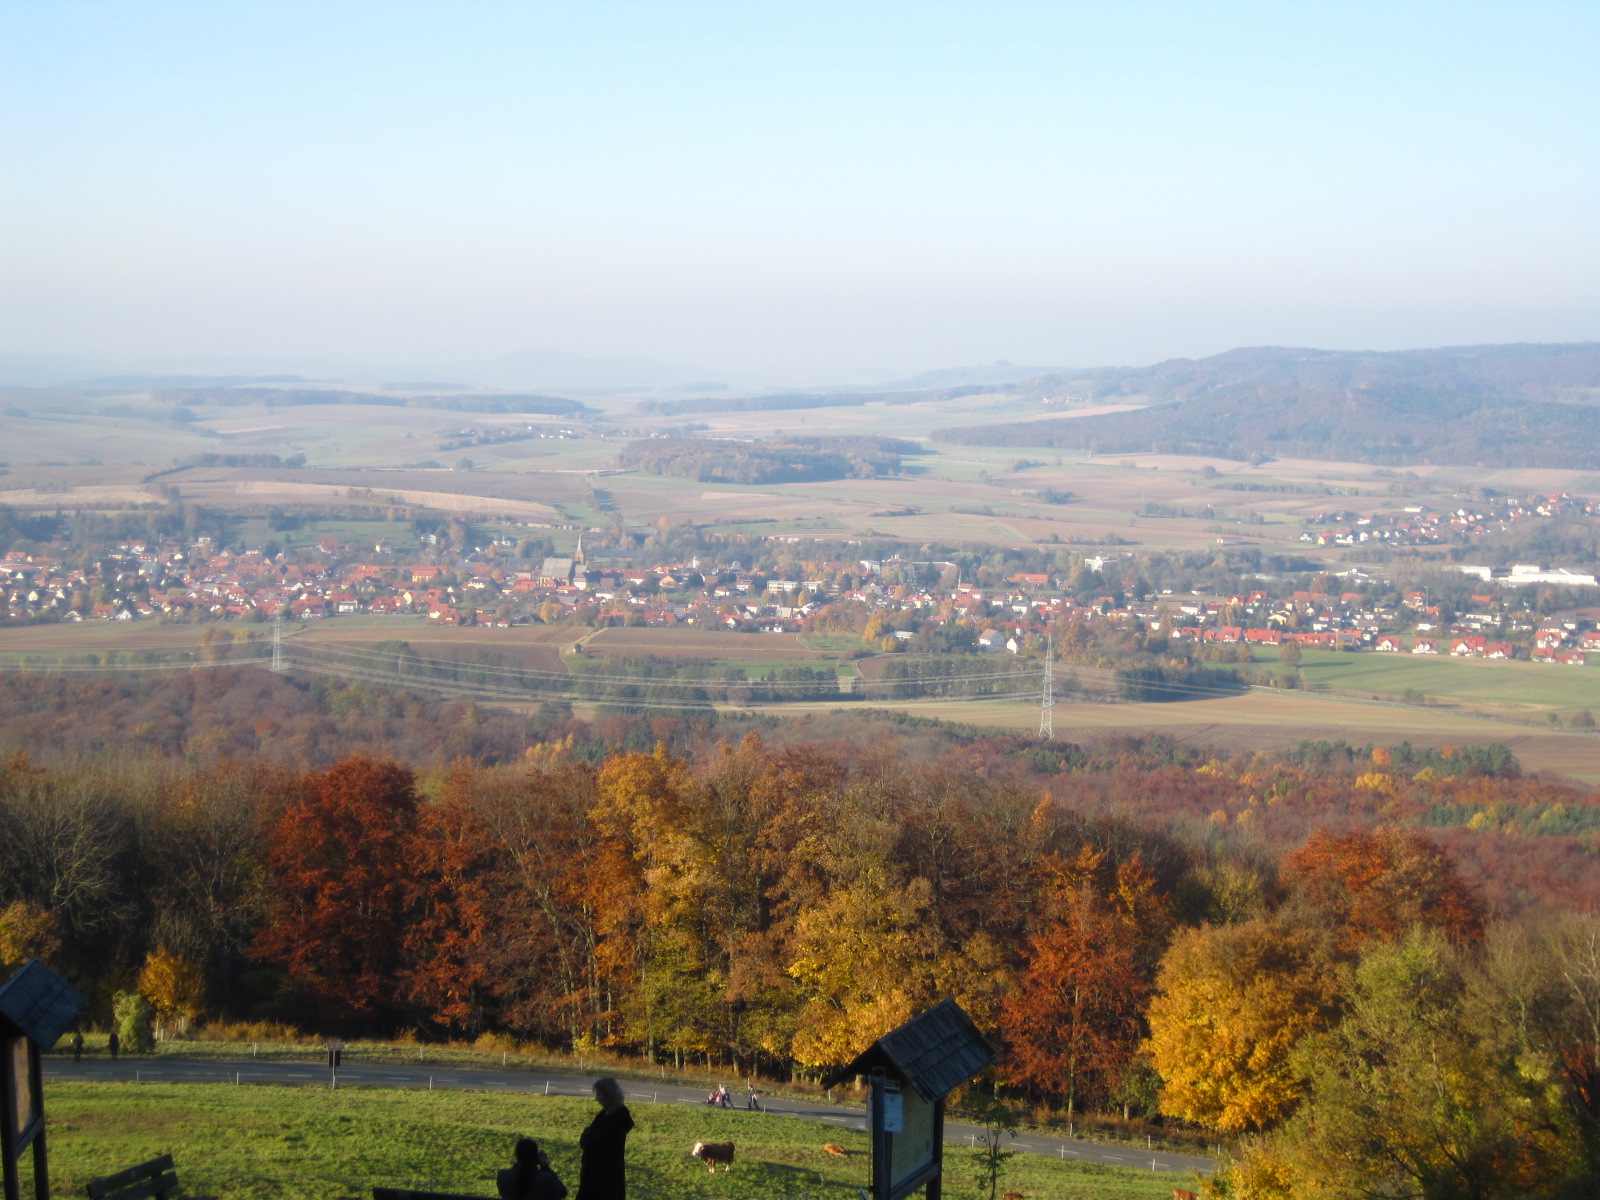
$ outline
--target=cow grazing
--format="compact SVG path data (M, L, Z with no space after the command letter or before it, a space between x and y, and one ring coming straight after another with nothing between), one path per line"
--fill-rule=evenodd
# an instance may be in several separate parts
M824 1146L824 1149L829 1155L837 1157L846 1157L848 1152L841 1145L830 1143Z
M710 1173L714 1173L718 1163L723 1164L725 1172L730 1171L734 1156L735 1148L733 1143L711 1143L697 1142L690 1152L692 1156L705 1162Z

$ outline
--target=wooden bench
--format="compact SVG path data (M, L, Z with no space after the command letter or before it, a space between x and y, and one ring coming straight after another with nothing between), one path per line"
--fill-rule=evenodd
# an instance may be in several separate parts
M87 1193L90 1200L145 1200L150 1197L159 1200L173 1200L181 1194L173 1160L170 1153L106 1177L94 1179L87 1184Z

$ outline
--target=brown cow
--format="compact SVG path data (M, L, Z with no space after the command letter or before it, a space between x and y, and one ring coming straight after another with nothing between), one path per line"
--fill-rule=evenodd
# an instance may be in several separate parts
M1173 1188L1173 1200L1200 1200L1198 1194L1192 1191L1179 1188Z
M714 1174L716 1166L719 1162L723 1164L725 1172L730 1171L734 1156L735 1148L733 1143L711 1143L697 1142L690 1152L692 1156L705 1162L709 1172Z
M829 1143L824 1146L825 1152L832 1156L841 1157L846 1157L848 1153L845 1148L837 1144Z

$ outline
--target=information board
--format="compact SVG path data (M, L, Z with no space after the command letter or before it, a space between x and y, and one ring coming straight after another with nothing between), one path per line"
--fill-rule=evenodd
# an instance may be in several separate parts
M919 1180L936 1161L935 1130L935 1104L925 1100L912 1088L897 1094L902 1112L901 1128L892 1132L890 1143L890 1191L897 1191L913 1180Z

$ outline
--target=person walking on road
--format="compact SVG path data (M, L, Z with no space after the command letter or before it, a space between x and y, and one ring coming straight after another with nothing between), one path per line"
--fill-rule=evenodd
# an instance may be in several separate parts
M601 1078L593 1084L594 1095L602 1109L580 1135L581 1163L576 1200L626 1200L625 1150L627 1133L635 1127L620 1086L614 1078Z

